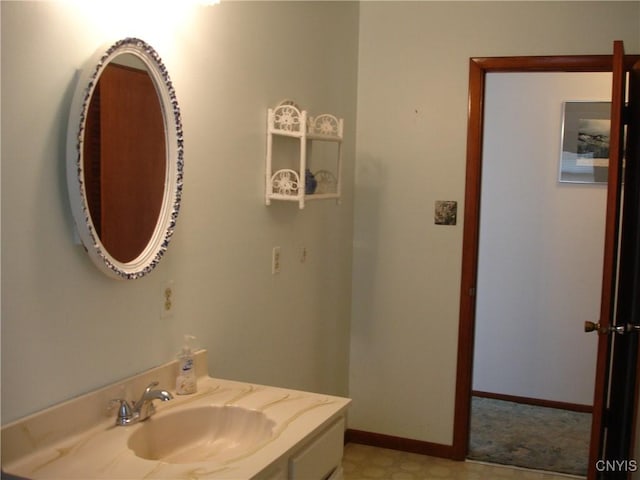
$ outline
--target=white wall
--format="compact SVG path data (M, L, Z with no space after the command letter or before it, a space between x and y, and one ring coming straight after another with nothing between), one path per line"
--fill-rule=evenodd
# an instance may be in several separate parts
M588 405L592 404L598 338L582 333L583 321L599 317L606 206L606 185L558 183L558 175L562 122L563 101L609 101L611 97L611 73L560 73L516 74L496 73L487 75L485 94L485 117L479 260L477 290L473 389L482 391Z
M613 39L624 39L628 53L640 52L638 18L640 3L634 2L362 2L360 12L357 161L350 380L350 394L354 401L349 427L443 444L452 444L457 351L466 136L469 56L592 54L611 54ZM432 224L435 200L457 200L459 204L458 225L452 228Z
M351 284L352 222L358 23L358 4L345 2L224 2L218 6L186 8L190 2L159 3L140 11L136 2L128 2L126 16L109 2L1 2L2 87L2 423L6 422L175 358L184 332L197 335L196 345L208 348L212 374L217 376L346 395ZM185 182L184 199L174 239L158 269L140 280L125 283L109 279L95 268L80 246L74 245L65 178L65 136L75 72L101 45L126 36L140 36L156 49L170 72L182 110L185 139ZM315 201L300 212L295 204L264 205L264 164L266 141L266 108L290 97L312 111L334 113L345 118L344 173L345 194L342 204ZM160 319L163 284L170 279L174 281L175 312L172 319ZM276 277L271 275L271 248L282 246L282 272ZM297 256L304 245L308 251L307 263L300 263Z

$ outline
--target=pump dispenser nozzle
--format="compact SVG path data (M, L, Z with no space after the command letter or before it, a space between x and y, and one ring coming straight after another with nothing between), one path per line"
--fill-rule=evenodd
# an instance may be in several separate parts
M185 334L183 338L184 338L184 343L182 349L181 356L187 354L193 355L192 354L192 341L196 339L196 337L192 335L188 334Z

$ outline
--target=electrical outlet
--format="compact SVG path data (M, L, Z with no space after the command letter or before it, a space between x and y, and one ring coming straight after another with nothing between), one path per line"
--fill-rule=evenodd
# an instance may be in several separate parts
M173 315L175 297L174 284L175 283L171 280L165 282L162 289L162 294L161 298L162 302L161 311L161 317L165 318L169 317Z
M277 247L273 247L272 254L272 274L276 274L280 273L280 246L275 246Z

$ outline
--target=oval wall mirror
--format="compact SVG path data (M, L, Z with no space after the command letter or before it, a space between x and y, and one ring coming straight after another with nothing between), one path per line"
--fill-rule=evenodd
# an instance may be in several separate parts
M152 271L164 255L174 231L181 201L183 182L183 138L180 112L175 93L166 68L153 48L140 39L129 38L119 41L106 50L100 50L81 73L71 108L67 144L67 178L72 212L81 241L93 262L107 275L120 279L137 279Z

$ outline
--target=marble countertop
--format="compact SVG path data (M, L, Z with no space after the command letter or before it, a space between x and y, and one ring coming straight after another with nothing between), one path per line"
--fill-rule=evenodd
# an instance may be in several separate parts
M236 406L260 411L275 422L274 433L269 439L239 457L224 460L179 464L172 464L140 458L127 446L128 437L147 422L125 427L114 425L115 411L108 418L102 410L100 420L91 426L91 419L95 414L82 414L89 401L104 400L116 387L87 396L82 405L83 396L2 428L2 468L4 472L32 479L126 479L141 478L176 479L250 479L266 471L317 432L321 431L345 413L350 401L346 398L198 376L198 393L186 396L174 395L174 399L167 402L156 402L157 414L148 421L179 410L209 405L220 406ZM84 426L61 432L60 416L73 411L74 403ZM152 372L147 377L136 379L139 385L154 377Z

